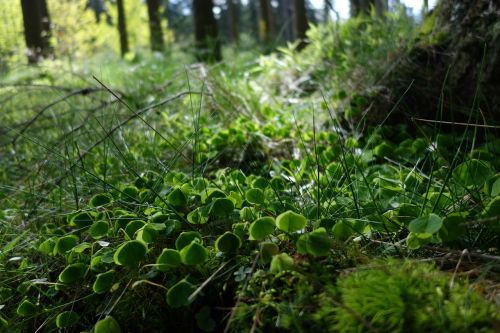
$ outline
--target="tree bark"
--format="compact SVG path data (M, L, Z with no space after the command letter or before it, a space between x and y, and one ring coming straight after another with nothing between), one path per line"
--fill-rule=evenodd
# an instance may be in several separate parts
M122 58L128 51L129 53L128 37L126 25L126 21L124 5L124 0L116 0L117 5L118 17L118 28L120 39L120 44Z
M23 16L24 32L26 42L28 62L31 64L36 64L40 59L49 57L53 55L53 51L50 45L51 30L50 23L50 19L46 0L21 0L21 4Z
M350 7L351 17L356 17L362 15L369 15L371 6L375 6L375 0L350 0Z
M238 21L239 0L227 0L228 7L229 25L230 38L231 42L235 45L237 45L239 40Z
M147 0L148 14L149 19L150 39L150 43L152 51L162 51L164 48L163 34L162 30L160 14L159 10L160 4L160 0Z
M425 119L429 121L448 121L448 129L462 130L465 128L453 123L485 123L497 126L500 122L500 31L500 2L492 0L442 0L426 19L434 25L423 35L419 36L419 42L410 51L400 56L379 84L385 91L384 96L377 94L372 100L373 107L368 111L366 119L370 124L377 124L387 116L386 112L397 105L388 121L392 123L409 123L413 129L416 125L424 125L415 119Z
M297 48L299 50L303 49L307 45L306 34L309 26L308 22L306 9L305 4L305 0L294 0L294 22L295 40L299 40L299 44Z
M259 13L260 11L259 20L259 34L260 40L268 46L272 44L275 34L273 15L270 0L259 0Z
M196 56L199 61L218 61L222 60L220 40L218 33L217 21L216 20L213 13L213 0L193 0L193 13L195 38Z

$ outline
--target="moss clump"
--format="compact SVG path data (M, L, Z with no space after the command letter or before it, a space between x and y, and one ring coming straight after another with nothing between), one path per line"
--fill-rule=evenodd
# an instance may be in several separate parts
M358 271L338 279L338 285L342 306L337 307L335 314L335 330L341 332L360 332L369 330L391 332L493 332L495 323L500 319L494 305L489 303L472 290L465 284L455 284L451 290L449 286L450 276L438 271L433 265L391 261L377 269Z

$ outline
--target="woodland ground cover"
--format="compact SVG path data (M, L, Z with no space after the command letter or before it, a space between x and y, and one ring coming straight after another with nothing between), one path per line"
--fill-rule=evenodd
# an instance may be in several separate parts
M500 184L500 141L489 128L470 124L458 133L445 133L437 122L428 127L382 123L364 128L361 117L368 101L360 92L375 85L395 56L410 46L401 37L421 32L404 16L396 13L385 21L351 20L341 25L330 24L310 30L311 45L298 54L292 46L262 58L251 52L238 55L233 64L191 65L191 59L180 51L164 57L138 53L124 61L102 54L78 63L48 61L35 68L18 69L3 76L0 95L2 105L0 141L0 330L8 332L159 332L164 331L267 332L271 331L408 332L493 332L499 328L498 303Z

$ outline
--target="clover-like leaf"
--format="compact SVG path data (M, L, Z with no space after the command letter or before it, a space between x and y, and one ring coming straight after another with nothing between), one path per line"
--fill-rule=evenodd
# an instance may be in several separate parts
M431 235L439 231L443 223L441 218L435 214L430 213L428 216L420 217L411 221L408 228L411 232L418 234L429 234Z
M100 320L95 324L94 328L94 332L97 333L121 333L121 329L117 321L111 316L106 316L104 319Z
M180 254L177 250L173 249L163 249L162 253L159 255L156 261L157 267L158 270L164 272L168 271L171 268L179 266L181 263L181 258Z
M68 235L58 238L57 240L54 247L54 255L57 254L63 255L77 245L78 237L74 235Z
M205 247L204 247L195 240L191 242L191 243L180 250L180 254L182 263L186 265L195 265L200 264L206 261L207 257L207 251Z
M71 226L75 226L80 229L85 228L91 226L94 220L94 215L89 212L81 212L72 216L69 223Z
M175 243L176 249L180 251L181 250L186 246L192 243L192 241L196 239L201 245L202 243L202 238L201 234L195 231L185 231L187 232L182 232L177 238Z
M279 254L279 249L278 245L272 242L262 242L260 245L260 252L259 250L261 261L264 263L269 263L275 255Z
M56 326L59 328L64 328L73 326L77 324L80 318L80 317L76 312L72 311L64 311L59 314L56 318Z
M252 223L249 228L250 238L252 240L260 240L266 237L272 233L274 231L276 227L274 218L270 217L263 217L258 219L253 222Z
M124 243L118 248L113 257L114 261L117 265L132 267L137 266L141 260L145 258L147 251L147 247L143 242L136 240L131 240L133 241L128 241Z
M142 227L142 228L138 230L136 235L136 239L148 244L156 241L159 235L159 233L157 229L151 224L147 224Z
M316 256L324 256L328 254L332 246L332 242L330 238L327 233L325 228L320 227L309 233L300 236L299 240L297 242L297 248L299 253L306 254L310 254Z
M472 159L459 164L453 171L453 178L459 183L464 186L479 186L483 185L486 181L492 174L492 168L489 163L481 160L476 159Z
M213 200L212 204L210 208L209 213L211 216L215 216L220 217L226 216L233 212L234 208L234 202L227 198L218 198L214 200Z
M208 214L206 214L204 209L202 207L198 207L192 211L187 215L187 221L192 224L204 224L209 221L208 220Z
M89 207L93 208L105 206L110 204L113 200L111 196L109 194L105 193L100 193L102 194L97 194L92 197L89 202Z
M270 272L273 273L279 273L284 271L291 270L293 269L294 263L293 258L292 258L286 253L282 253L272 257L270 268Z
M225 233L216 239L215 246L218 251L228 254L233 253L234 253L240 248L241 244L241 240L238 236L231 232L225 232Z
M183 191L179 188L176 188L170 192L167 197L167 202L171 205L177 207L181 207L186 205L188 201L186 196Z
M103 220L99 220L99 221L94 222L91 226L89 230L89 234L92 238L96 239L99 239L107 235L107 234L109 230L109 224L107 221Z
M291 233L301 230L305 227L307 223L307 219L303 216L292 211L288 211L281 214L276 218L276 224L279 229L286 232Z
M31 316L36 313L37 309L37 306L29 300L28 299L24 299L18 306L16 310L16 313L20 316L24 317Z
M83 279L87 271L88 266L82 263L74 263L76 264L71 264L66 267L65 268L58 276L58 280L63 283L70 284L77 282Z
M100 294L104 293L110 290L114 283L116 278L116 273L113 269L103 273L98 274L92 288L95 293Z
M166 299L167 303L170 307L175 308L186 306L190 304L189 297L195 290L195 286L184 280L182 280L170 288L166 294Z
M260 188L253 188L248 190L245 194L245 198L249 203L259 205L263 204L265 200L264 193Z
M146 224L144 221L140 220L135 220L128 222L124 230L125 230L125 232L129 238L133 238L136 232L140 229Z

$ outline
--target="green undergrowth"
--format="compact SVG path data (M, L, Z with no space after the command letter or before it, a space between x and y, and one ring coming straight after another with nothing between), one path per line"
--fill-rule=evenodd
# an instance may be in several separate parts
M6 74L0 88L2 106L0 139L0 332L93 332L97 333L183 331L190 332L303 332L494 332L498 327L498 275L500 196L500 141L491 131L471 124L458 133L447 134L434 127L413 128L383 125L357 132L342 128L346 115L362 111L365 101L354 92L374 83L391 60L386 51L407 47L398 38L413 31L413 23L400 13L372 23L365 18L310 30L311 45L299 54L292 45L266 57L256 58L250 53L236 57L232 64L188 65L190 58L182 54L163 56L136 53L126 61L100 56L75 64L52 62Z

